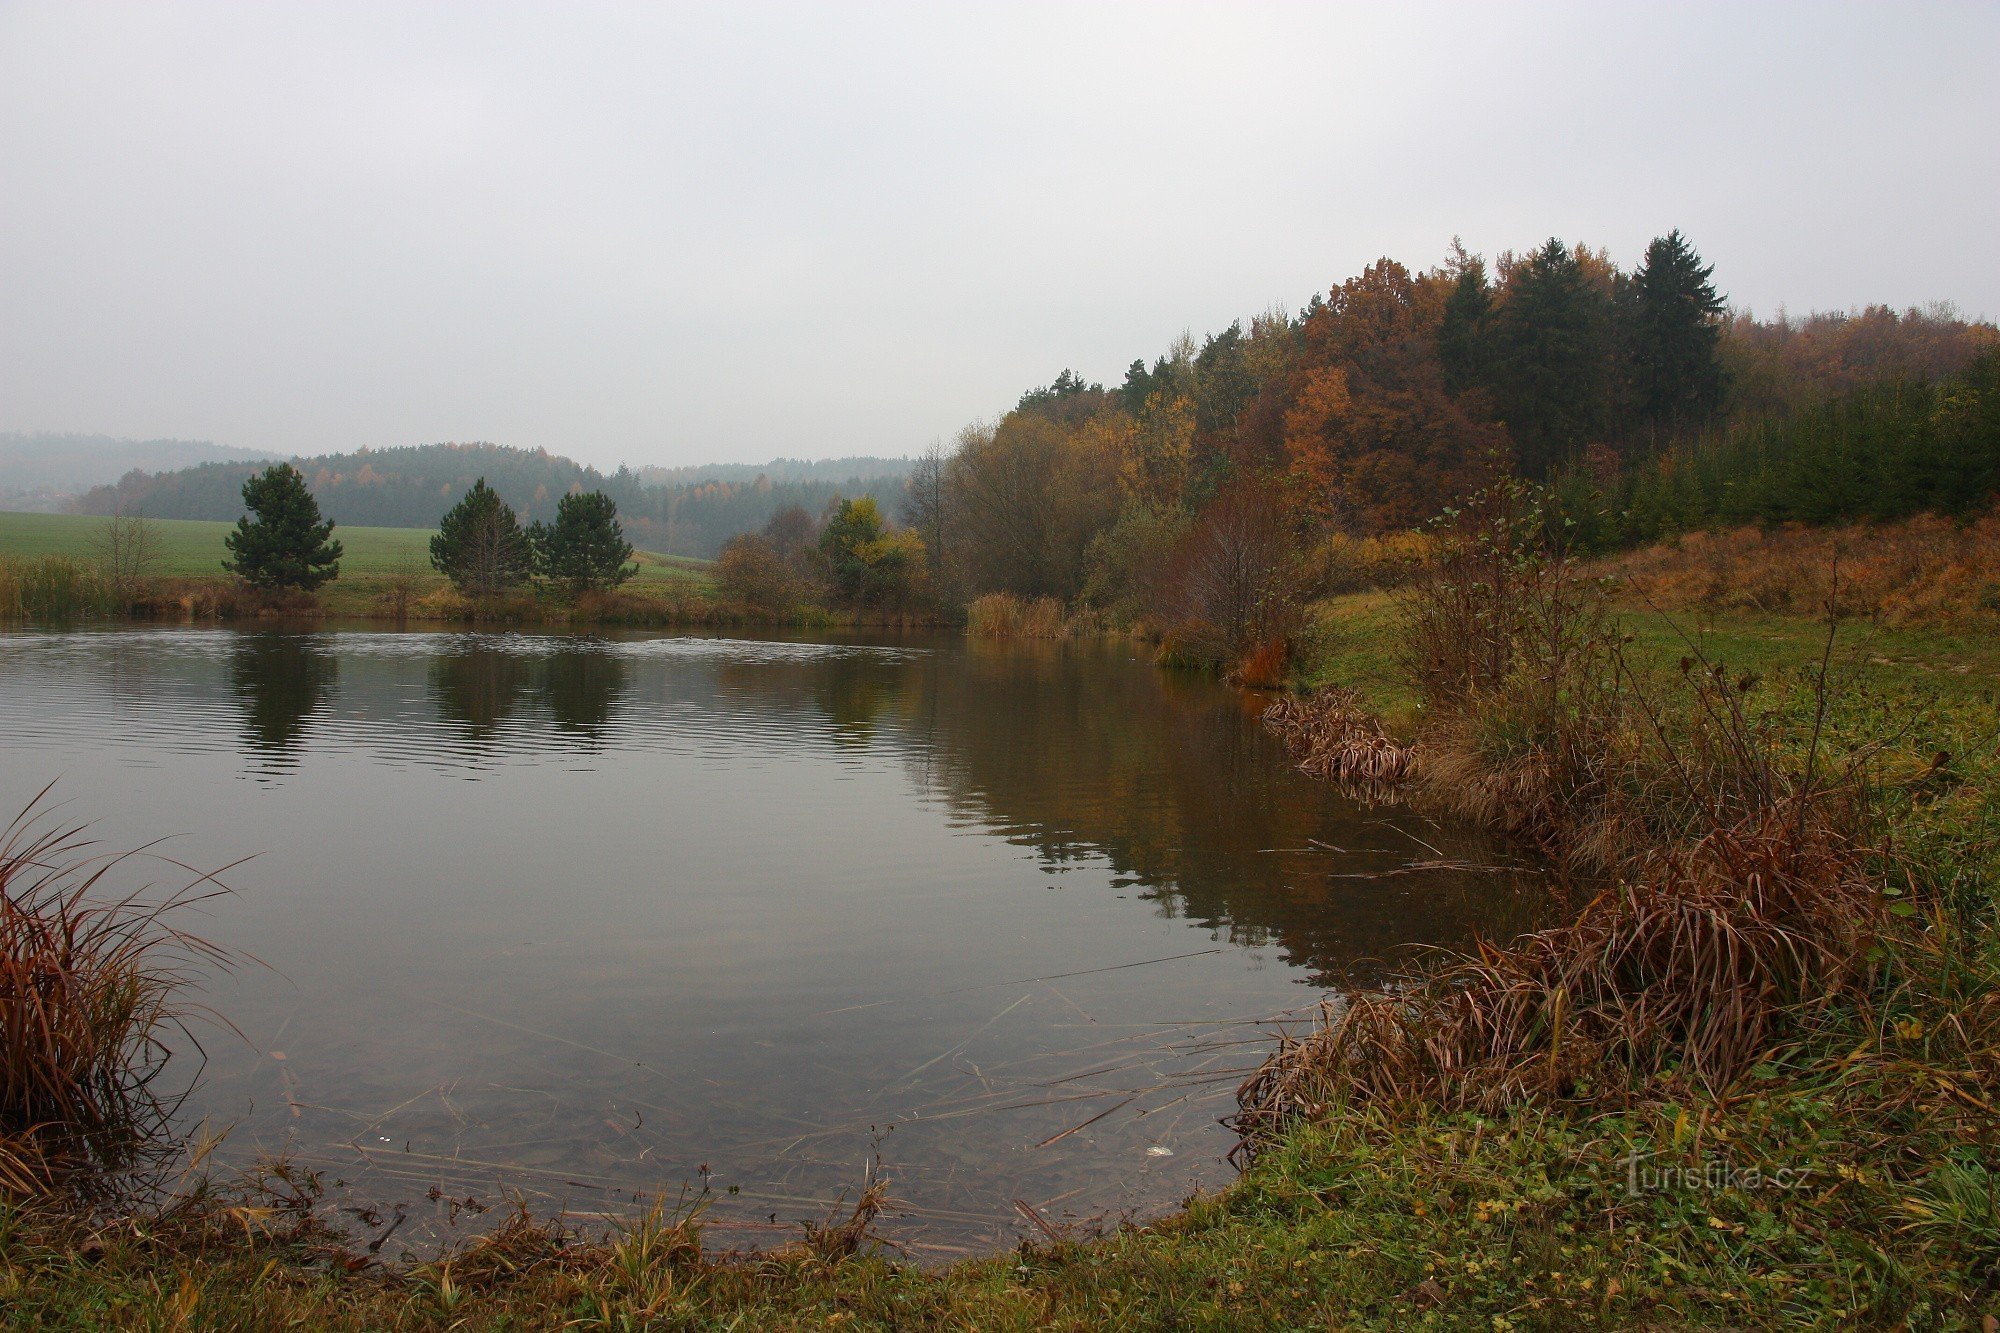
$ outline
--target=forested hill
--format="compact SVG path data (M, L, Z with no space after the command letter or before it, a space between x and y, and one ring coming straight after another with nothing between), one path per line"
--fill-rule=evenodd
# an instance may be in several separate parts
M265 456L256 450L233 449L202 441L171 439L137 440L71 433L0 432L0 509L61 512L75 495L91 487L110 483L133 469L160 471L184 468L207 462L247 460Z
M445 443L294 459L326 514L338 523L356 526L430 527L481 476L513 506L523 522L553 518L559 498L573 490L604 490L616 501L629 538L645 550L707 558L730 536L761 527L780 510L796 504L816 514L835 496L875 495L886 507L900 500L910 461L861 457L820 465L778 460L768 469L738 465L636 472L626 467L609 476L561 455L478 443ZM87 493L76 504L82 512L104 514L122 507L155 518L232 519L242 513L241 488L255 464L210 463L155 475L136 471Z

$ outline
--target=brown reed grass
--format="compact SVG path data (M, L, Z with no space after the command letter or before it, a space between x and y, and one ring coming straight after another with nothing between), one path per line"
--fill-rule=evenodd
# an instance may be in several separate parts
M1402 786L1416 771L1416 750L1389 737L1379 721L1366 710L1355 690L1335 687L1308 697L1289 695L1274 702L1263 714L1263 724L1283 739L1302 772L1372 795L1387 794Z
M46 789L0 833L0 1140L8 1144L0 1184L22 1185L23 1173L44 1184L72 1165L100 1165L159 1127L166 1111L151 1090L171 1054L165 1039L196 1011L185 996L199 968L231 961L220 949L172 924L171 915L223 891L211 876L197 875L187 887L163 894L114 891L106 878L149 850L116 854L99 853L79 828L45 818Z
M1028 599L1004 592L984 594L967 605L967 629L973 637L1051 639L1065 638L1070 628L1061 603L1050 597Z

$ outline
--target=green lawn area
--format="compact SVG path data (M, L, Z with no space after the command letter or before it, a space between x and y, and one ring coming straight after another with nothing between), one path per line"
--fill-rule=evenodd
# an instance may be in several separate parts
M407 528L337 527L335 535L344 548L340 571L344 578L372 578L407 572L431 576L428 543L433 531ZM0 512L0 558L34 558L53 555L89 560L105 520L96 516ZM220 576L226 552L223 540L234 524L219 521L147 520L158 536L161 552L158 574L177 577ZM640 551L634 584L641 585L704 579L707 562Z
M1841 622L1835 641L1835 674L1881 688L1928 687L1947 697L1991 698L2000 692L2000 619L1948 628L1880 626L1858 618ZM1368 592L1332 598L1312 605L1296 683L1309 690L1338 684L1353 687L1397 731L1408 731L1418 703L1398 663L1397 610L1392 593ZM1707 657L1737 671L1768 674L1816 661L1824 641L1825 625L1808 617L1730 613L1673 615L1627 606L1616 608L1622 629L1632 636L1631 655L1636 664L1672 665L1694 642Z

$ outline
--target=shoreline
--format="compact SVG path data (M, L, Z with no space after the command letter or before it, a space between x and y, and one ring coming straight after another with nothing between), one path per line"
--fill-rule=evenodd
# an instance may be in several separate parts
M1861 1065L1829 1063L1810 1034L1742 1093L1715 1094L1680 1079L1607 1111L1536 1100L1502 1112L1350 1106L1338 1114L1286 1124L1235 1182L1149 1224L1086 1240L1054 1228L1011 1251L919 1266L870 1249L871 1213L827 1220L778 1251L704 1255L698 1219L631 1218L605 1239L562 1236L528 1218L510 1220L496 1238L396 1272L308 1227L290 1231L282 1207L246 1228L242 1212L273 1204L218 1198L167 1223L115 1222L110 1234L54 1229L28 1240L18 1213L1 1257L8 1296L36 1295L36 1310L127 1311L135 1322L169 1313L188 1294L217 1325L278 1326L280 1310L328 1327L445 1326L461 1319L549 1328L630 1313L639 1325L798 1327L1166 1327L1176 1322L1400 1327L1429 1318L1551 1328L1623 1323L1902 1318L1914 1327L1974 1327L1985 1280L1963 1264L1983 1233L1961 1221L1940 1232L1898 1201L1936 1186L1936 1171L1888 1174L1876 1152L1892 1143L1920 1164L1957 1141L1999 1069L1924 1051L1936 1018L1905 1016L1857 1034L1835 1023L1841 1051L1874 1051ZM1856 670L1875 703L1833 719L1838 735L1866 738L1882 705L1908 719L1899 754L1931 746L1972 766L1936 799L1919 763L1888 794L1913 873L1979 876L2000 761L1979 746L1995 715L1990 642L1973 633L1968 667L1872 652ZM1396 684L1381 671L1380 601L1366 596L1325 606L1333 650L1301 664L1322 686L1358 686L1397 715ZM1772 661L1808 659L1817 621L1762 617L1737 634ZM1745 1188L1746 1170L1804 1172L1814 1189ZM1625 1179L1633 1161L1696 1182L1678 1191ZM1948 1088L1927 1096L1902 1084L1932 1068ZM1958 1001L1966 1020L1997 1014L1987 1000ZM1893 1092L1916 1118L1874 1109ZM1642 637L1641 648L1666 663L1667 641ZM1717 1188L1701 1173L1719 1161L1728 1169ZM1913 995L1904 1015L1932 1015Z

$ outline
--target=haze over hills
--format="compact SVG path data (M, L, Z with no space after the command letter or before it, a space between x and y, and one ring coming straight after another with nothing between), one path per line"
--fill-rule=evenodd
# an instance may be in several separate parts
M270 451L231 448L204 441L169 439L132 440L92 434L37 432L0 432L0 511L63 512L75 496L95 486L110 484L133 469L157 473L213 462L245 461L271 457Z
M817 461L778 459L765 466L730 464L693 467L621 469L609 475L562 455L483 443L442 443L294 458L327 516L344 525L428 528L481 476L512 505L523 522L552 518L561 496L575 490L604 490L616 501L629 538L644 549L677 555L711 558L729 536L762 527L777 511L796 504L816 514L835 497L869 494L893 508L913 460L864 457ZM257 462L214 459L157 471L131 470L105 478L63 506L85 513L108 514L121 509L155 518L234 519L242 512L241 489ZM0 467L0 494L8 489L10 475Z

